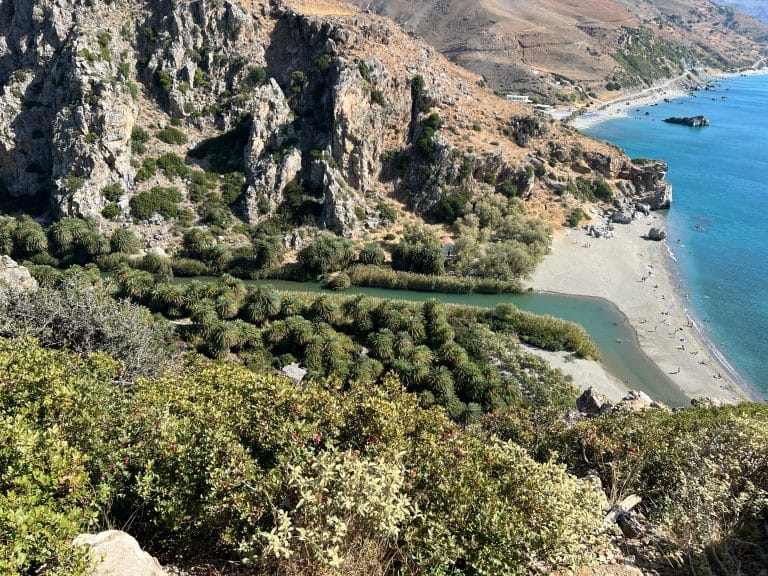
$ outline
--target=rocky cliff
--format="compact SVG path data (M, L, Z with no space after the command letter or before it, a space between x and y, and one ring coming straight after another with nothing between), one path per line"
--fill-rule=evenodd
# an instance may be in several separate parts
M166 0L142 4L40 0L4 0L0 6L0 190L5 211L36 210L54 218L65 215L90 216L106 227L131 226L167 245L186 225L230 222L210 215L221 209L252 225L274 215L284 203L286 190L302 190L317 212L310 223L349 236L389 225L381 210L390 205L426 216L442 198L455 194L513 193L527 199L533 211L556 223L580 200L569 193L576 178L605 179L614 191L614 205L644 201L659 209L670 205L663 164L635 166L617 150L585 138L525 106L502 100L484 87L481 78L450 63L430 47L406 34L390 21L332 1L210 2L203 0ZM223 181L238 183L225 191Z

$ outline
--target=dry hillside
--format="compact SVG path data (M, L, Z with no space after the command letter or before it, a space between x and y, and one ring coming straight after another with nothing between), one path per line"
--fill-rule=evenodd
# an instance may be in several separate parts
M704 0L655 0L647 2L632 0L539 0L535 2L524 0L356 0L355 4L395 19L406 29L417 33L453 60L485 76L492 87L501 90L527 93L555 101L580 91L600 93L608 82L629 86L649 83L664 77L673 77L692 67L723 69L750 64L765 55L768 27L745 15Z

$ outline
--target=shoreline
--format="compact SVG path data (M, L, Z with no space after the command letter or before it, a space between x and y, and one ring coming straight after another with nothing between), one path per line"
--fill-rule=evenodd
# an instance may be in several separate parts
M723 72L711 75L707 74L696 76L695 80L688 77L689 72L636 92L623 95L603 102L595 109L586 111L567 123L571 126L579 130L587 129L597 124L607 121L628 116L630 109L650 106L660 102L684 97L702 89L707 84L734 77L763 74L768 74L768 68L755 68L766 60L762 60L755 63L753 67L736 72Z
M697 322L686 306L685 296L666 243L646 240L642 237L651 225L664 225L666 217L654 212L650 217L625 225L616 225L613 239L597 239L590 237L581 229L557 231L553 243L553 250L534 274L531 282L533 290L597 297L611 302L621 311L636 334L642 351L688 399L708 397L730 403L753 400L756 396L750 385L738 376Z

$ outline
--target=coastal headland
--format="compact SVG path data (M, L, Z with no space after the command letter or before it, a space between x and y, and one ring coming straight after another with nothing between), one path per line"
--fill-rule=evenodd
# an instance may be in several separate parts
M637 333L641 349L690 399L707 397L733 403L751 398L751 394L700 330L689 311L684 290L665 242L655 242L645 238L651 227L664 228L664 214L657 212L626 225L616 225L612 238L592 238L582 229L558 231L554 236L552 251L532 277L531 287L535 290L599 297L613 302L625 315ZM604 393L614 396L621 387L620 382L606 384L602 367L594 366L594 372L582 371L581 378L594 380L593 385Z

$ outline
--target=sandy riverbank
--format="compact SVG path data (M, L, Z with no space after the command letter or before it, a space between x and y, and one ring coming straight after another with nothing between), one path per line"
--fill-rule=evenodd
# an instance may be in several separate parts
M737 402L748 397L747 393L738 387L724 365L717 360L717 352L709 346L687 313L685 297L677 280L665 242L647 241L642 236L653 226L664 226L664 215L654 212L650 217L635 221L629 225L616 225L614 237L609 239L593 239L580 229L556 232L552 252L539 267L532 279L532 288L539 290L600 297L615 303L636 330L641 348L689 398L706 397L718 398L730 402ZM594 378L594 384L612 395L616 394L616 386L599 386L605 376L596 369L573 375L575 380ZM576 382L582 389L586 382Z

